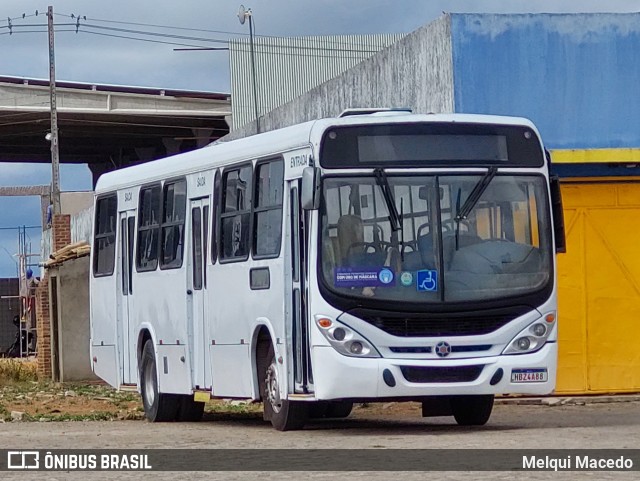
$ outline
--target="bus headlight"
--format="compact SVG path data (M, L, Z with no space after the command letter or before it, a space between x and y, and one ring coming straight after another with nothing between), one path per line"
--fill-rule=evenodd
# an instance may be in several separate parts
M555 313L551 313L546 315L541 319L534 322L521 331L509 344L502 354L521 354L534 352L540 349L546 342L552 331L555 321Z
M335 350L344 355L354 357L376 358L381 357L377 350L363 336L346 326L324 316L316 316L315 319L319 330Z

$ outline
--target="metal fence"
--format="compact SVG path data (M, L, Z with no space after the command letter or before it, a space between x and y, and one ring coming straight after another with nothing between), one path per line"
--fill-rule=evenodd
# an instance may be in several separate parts
M14 316L20 315L19 306L19 298L11 296L18 296L19 292L19 282L17 278L0 278L0 353L4 353L14 342L18 328L14 325L13 320Z

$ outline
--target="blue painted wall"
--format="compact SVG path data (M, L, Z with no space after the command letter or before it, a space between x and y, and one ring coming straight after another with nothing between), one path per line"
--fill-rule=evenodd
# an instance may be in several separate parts
M640 147L640 14L546 14L524 15L451 14L452 32L455 112L486 113L524 116L534 121L540 130L546 145L550 148L603 148Z

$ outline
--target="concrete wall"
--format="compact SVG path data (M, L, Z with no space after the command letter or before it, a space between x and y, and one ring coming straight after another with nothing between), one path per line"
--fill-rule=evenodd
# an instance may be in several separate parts
M71 229L71 243L77 243L75 242L85 241L91 244L92 229L93 221L93 206L91 206L77 213L71 217L70 227Z
M450 15L444 16L408 35L398 42L347 71L340 76L318 86L305 94L261 117L262 130L267 131L314 119L337 116L346 108L380 107L409 107L418 113L433 113L453 112L453 74ZM227 135L226 140L244 137L255 133L255 124L249 124Z
M61 213L73 216L86 209L92 206L94 193L91 191L80 191L76 192L61 192Z
M578 149L640 147L640 97L637 93L640 76L640 13L620 14L570 14L503 15L469 14L451 15L456 112L516 115L527 117L536 123L547 146L556 149Z
M63 214L70 215L70 224L71 238L70 243L78 242L83 240L91 243L93 206L93 191L87 192L67 192L61 193L61 209ZM40 252L42 261L46 261L54 250L52 248L52 231L50 227L42 232ZM44 277L44 268L41 268L40 277Z
M56 320L53 311L50 316L52 325L52 369L54 380L65 381L75 381L96 379L91 370L89 354L90 335L89 320L89 256L77 259L69 260L59 267L49 271L49 277L50 295L53 294L52 289L53 283L56 282L57 299L50 302L51 309L57 309L57 329L54 330ZM60 375L57 380L56 374Z

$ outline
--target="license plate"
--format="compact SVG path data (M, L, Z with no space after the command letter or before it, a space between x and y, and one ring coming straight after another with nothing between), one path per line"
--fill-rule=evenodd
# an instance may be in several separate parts
M538 369L516 369L512 370L511 375L511 383L528 383L543 382L547 382L548 378L548 373L546 368L542 368Z

